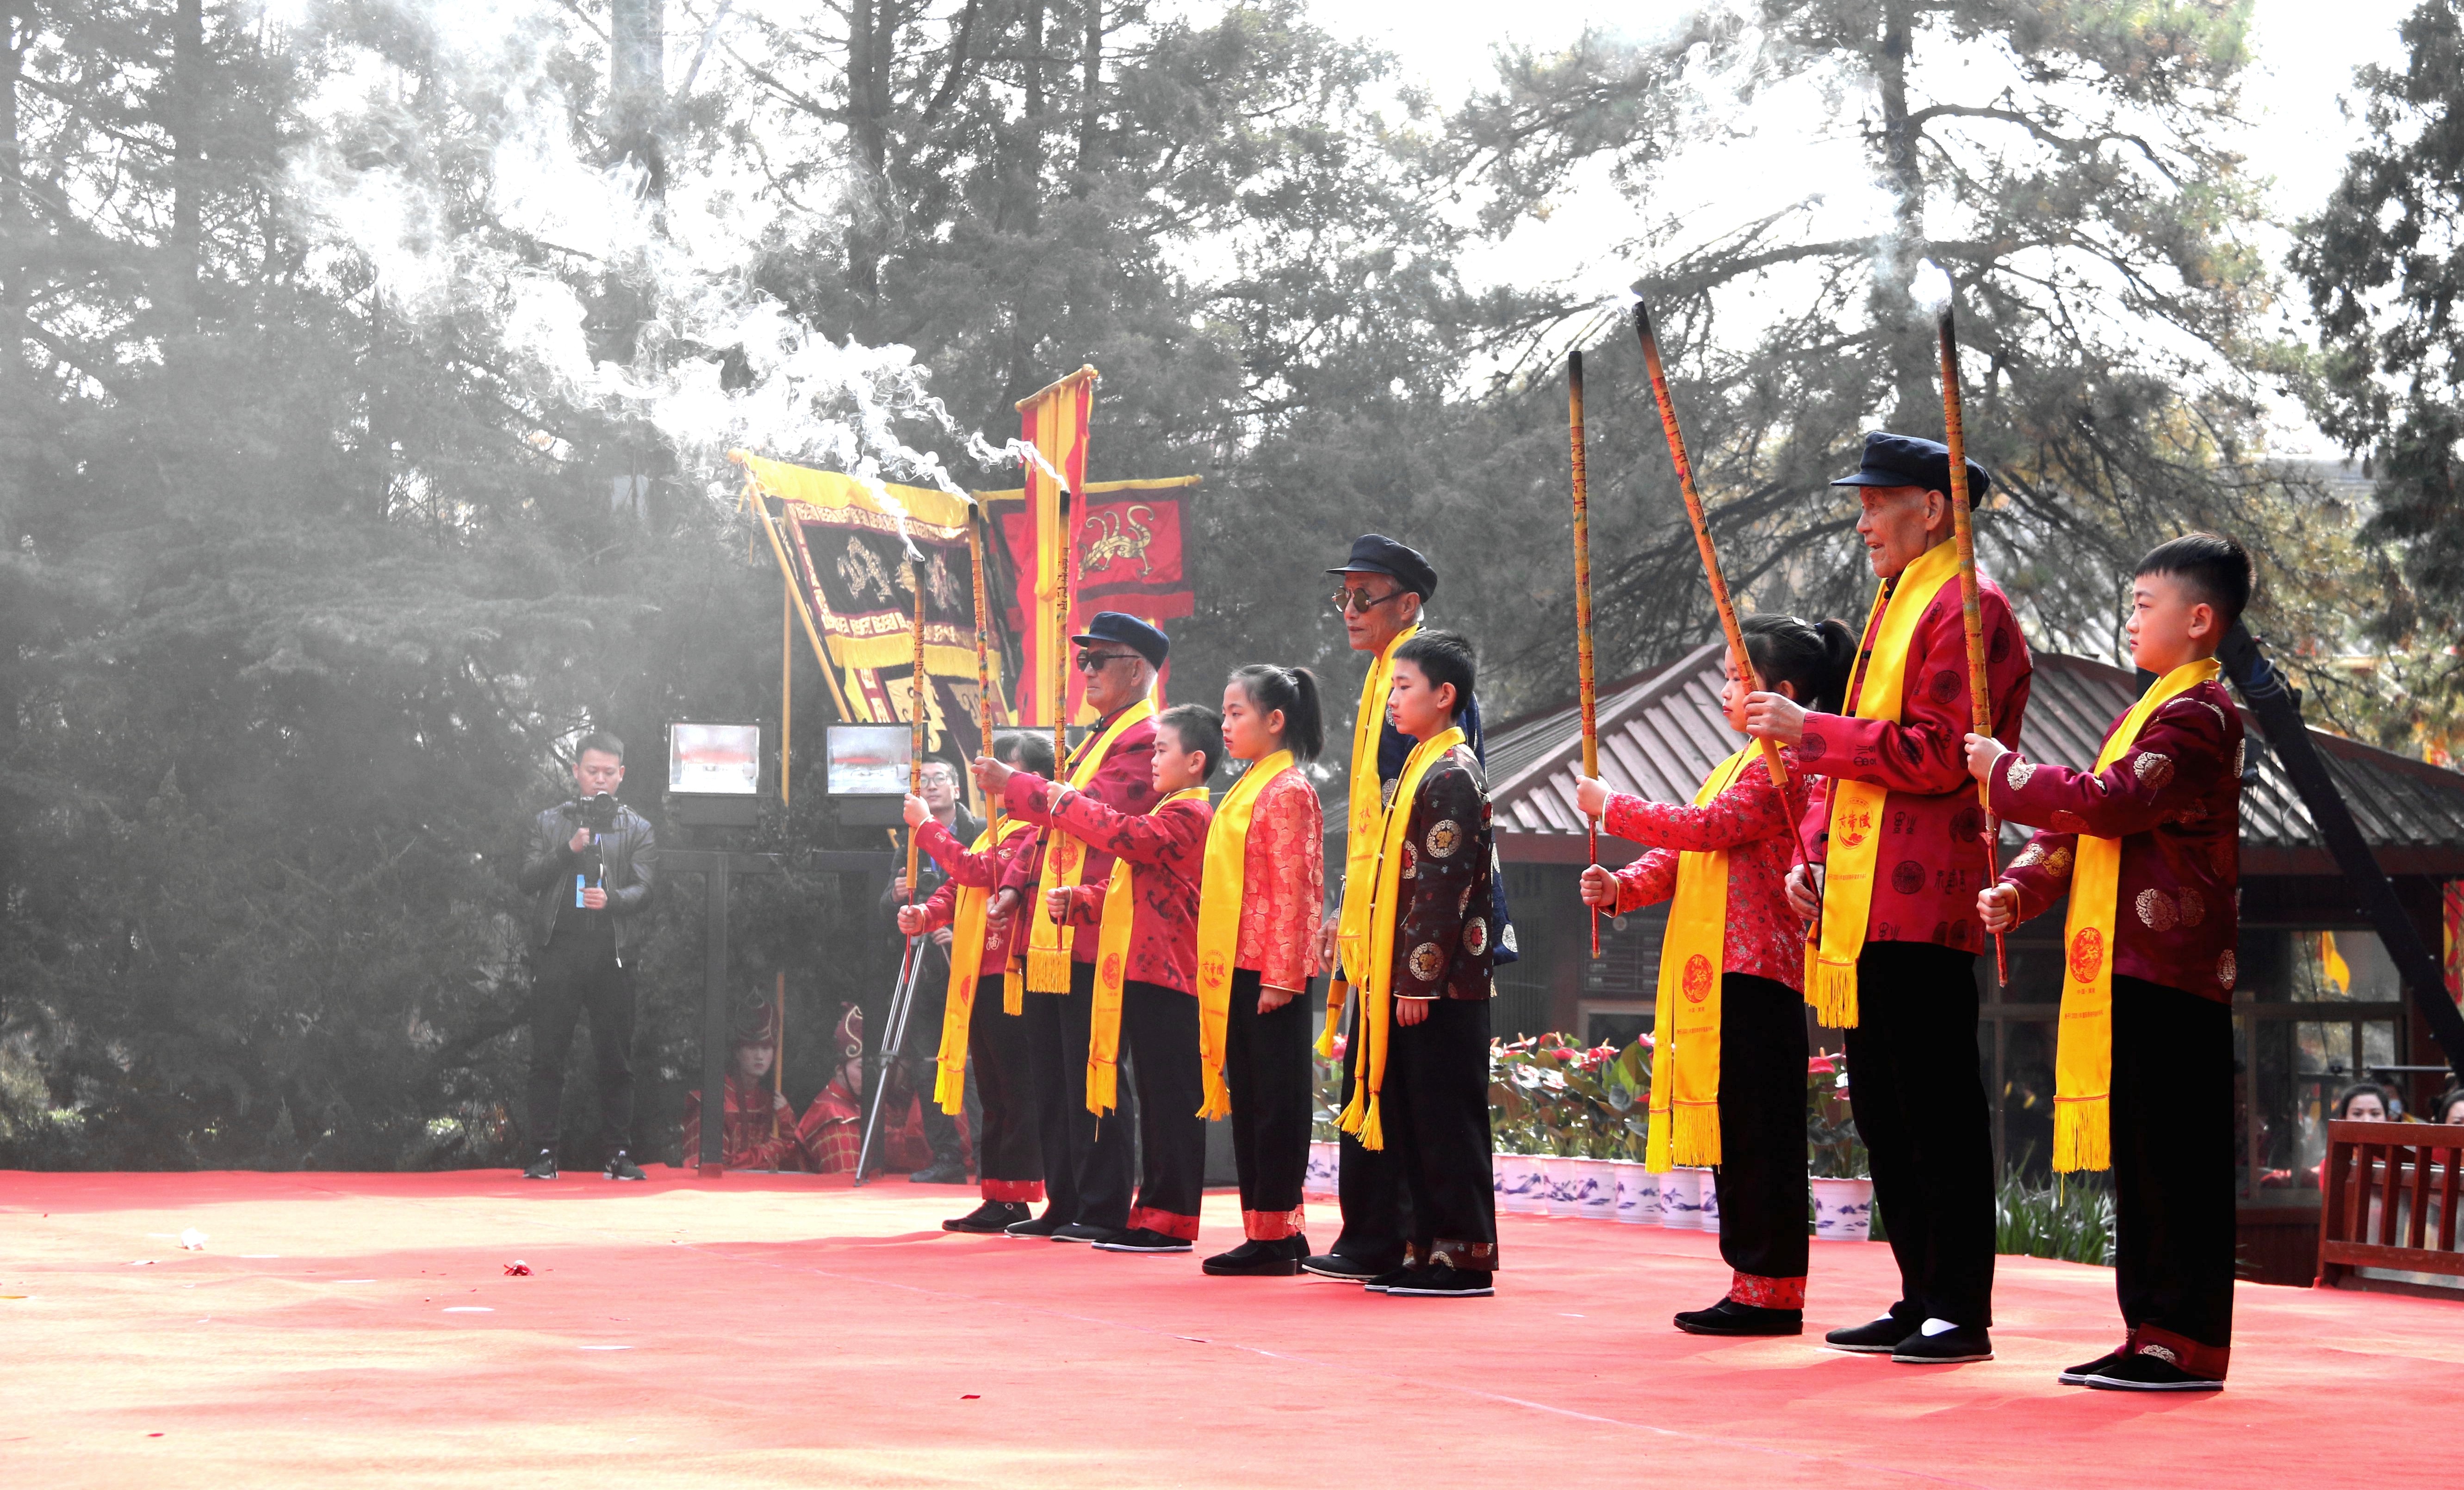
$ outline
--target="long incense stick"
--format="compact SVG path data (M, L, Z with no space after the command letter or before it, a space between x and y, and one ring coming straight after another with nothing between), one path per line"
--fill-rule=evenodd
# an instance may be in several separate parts
M910 545L907 556L908 574L915 593L913 670L911 678L911 795L921 796L921 776L928 737L925 688L926 662L924 634L926 594L921 556ZM916 903L920 827L911 827L907 844L907 897L910 907Z
M1056 581L1054 601L1058 617L1055 632L1054 654L1051 665L1055 780L1060 779L1069 758L1067 740L1070 616L1072 601L1072 557L1075 547L1071 510L1073 493L1064 485L1057 495L1057 520L1060 571Z
M1579 710L1580 713L1582 773L1587 779L1599 777L1595 651L1588 516L1582 353L1575 349L1569 354L1568 374L1572 489L1572 523L1574 553ZM1598 817L1587 815L1587 864L1598 865ZM1598 908L1593 906L1590 916L1591 955L1596 959L1600 954Z
M969 536L975 609L975 638L979 681L978 706L980 754L988 758L994 755L995 702L989 666L984 520L980 502L971 505ZM999 793L983 793L991 844L1000 843L1001 813Z
M1953 298L1946 294L1937 318L1952 514L1957 552L1973 733L1986 736L1993 734L1992 712L1981 614L1981 594L1976 571L1964 440L1963 409ZM1990 783L1980 781L1977 788L1985 814L1982 835L1988 857L1987 877L1992 877L1998 853L1998 825L1991 815ZM2007 987L2009 975L2005 938L1998 931L1995 935L1996 977Z

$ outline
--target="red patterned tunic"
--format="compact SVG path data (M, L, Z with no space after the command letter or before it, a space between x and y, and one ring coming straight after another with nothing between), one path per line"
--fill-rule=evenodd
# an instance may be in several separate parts
M974 854L944 824L929 819L919 833L919 844L942 868L947 878L924 903L928 930L952 924L957 887L988 888L1000 883L1019 859L1036 859L1037 835L1031 831L1012 833L996 848ZM986 975L1005 969L1012 957L1024 954L1028 924L1023 915L1012 915L1000 924L987 919L981 971Z
M823 1173L850 1172L855 1169L861 1149L863 1111L841 1080L831 1082L814 1100L796 1128L796 1137L813 1172ZM919 1170L935 1162L933 1152L922 1131L920 1107L914 1095L895 1086L888 1093L875 1144L875 1168Z
M1645 855L1617 871L1619 914L1660 903L1674 895L1681 851L1727 851L1727 892L1723 971L1764 977L1802 992L1805 928L1785 898L1785 877L1792 864L1793 819L1787 800L1772 785L1758 751L1727 790L1705 805L1662 803L1624 794L1612 794L1604 818L1606 832L1650 848ZM1781 753L1791 772L1791 795L1802 800L1803 778L1793 750Z
M1244 854L1243 887L1235 967L1258 972L1265 986L1295 991L1305 988L1317 970L1318 930L1324 911L1323 808L1315 788L1299 769L1286 769L1262 788L1254 802Z
M1114 741L1086 790L1095 800L1125 814L1146 814L1160 799L1152 782L1152 761L1155 739L1155 721L1150 717L1130 727ZM1031 907L1043 863L1040 852L1014 858L1003 871L1000 886L1017 890L1023 910L1042 914L1041 907ZM1108 848L1089 843L1080 883L1090 886L1108 885L1114 855ZM1081 933L1072 938L1072 961L1092 963L1099 937ZM1098 720L1081 750L1089 749L1108 725ZM1100 904L1095 914L1100 925Z
M1428 768L1411 803L1399 871L1401 905L1395 927L1392 996L1398 998L1488 999L1492 995L1494 837L1485 772L1471 747L1458 744Z
M1960 587L1956 581L1943 585L1917 624L1906 657L1901 716L1895 721L1809 712L1795 758L1807 772L1887 787L1866 940L1926 942L1977 952L1987 943L1974 903L1991 871L1976 784L1967 772L1963 740L1971 726ZM2032 660L2006 597L1990 581L1979 582L1995 735L2007 743L2017 741L2031 686ZM1816 782L1801 825L1810 861L1826 861L1829 782ZM1872 646L1883 614L1878 610L1862 645ZM1861 676L1846 706L1853 710L1864 685Z
M2222 683L2211 680L2171 698L2147 718L2131 748L2105 772L2092 774L2028 760L2013 751L1999 757L1989 776L1995 813L2013 822L2042 828L2001 875L2019 888L2021 919L2038 915L2066 894L2079 832L2121 840L2114 956L2115 973L2228 1002L2237 975L2238 810L2245 738L2240 716Z
M1073 945L1091 961L1100 939L1101 913L1114 858L1125 858L1137 867L1133 879L1135 903L1125 978L1185 993L1195 992L1196 931L1205 842L1213 807L1199 797L1171 802L1135 816L1116 811L1085 793L1059 787L1047 812L1044 799L1056 790L1041 778L1022 772L1008 778L1004 809L1029 821L1048 822L1079 838L1089 847L1090 864L1099 849L1107 866L1101 879L1090 873L1076 890L1069 923L1077 928Z
M748 1083L733 1069L725 1078L726 1104L722 1140L722 1164L729 1169L802 1172L811 1167L798 1136L798 1120L791 1105L765 1083ZM689 1091L684 1116L682 1151L690 1162L698 1162L700 1146L701 1091Z

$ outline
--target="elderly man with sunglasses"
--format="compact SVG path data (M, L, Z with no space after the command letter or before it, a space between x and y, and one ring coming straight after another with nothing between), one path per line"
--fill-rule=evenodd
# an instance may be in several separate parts
M1366 970L1353 964L1365 950L1377 846L1383 835L1384 809L1416 742L1387 718L1394 652L1420 629L1422 607L1436 591L1437 573L1422 554L1384 535L1368 534L1355 540L1344 565L1329 571L1340 585L1331 598L1353 649L1375 659L1361 692L1353 736L1341 898L1338 909L1324 924L1321 962L1353 985ZM1409 1231L1399 1178L1384 1151L1368 1150L1347 1132L1340 1144L1339 1195L1344 1225L1331 1252L1304 1260L1303 1270L1317 1276L1362 1282L1400 1266ZM1492 864L1492 965L1501 966L1516 961L1516 937L1507 916L1504 874ZM1474 752L1485 759L1485 740L1476 699L1457 719ZM1344 1029L1356 1041L1357 998L1343 1012ZM1348 1063L1343 1076L1343 1102L1350 1102L1353 1079Z
M1031 941L1024 1007L1033 1103L1048 1204L1042 1216L1008 1226L1011 1235L1066 1241L1102 1241L1127 1229L1134 1186L1135 1097L1129 1083L1121 1083L1114 1110L1099 1119L1087 1110L1085 1082L1100 928L1100 906L1096 924L1078 924L1071 932L1066 987L1042 987ZM1107 610L1089 619L1087 631L1072 638L1086 704L1099 715L1056 776L1094 801L1128 815L1148 814L1161 798L1153 781L1155 684L1170 645L1165 633L1137 618ZM1115 858L1052 826L1036 853L1018 856L1005 875L989 910L998 920L1029 906L1041 919L1045 863L1063 844L1080 859L1074 885L1107 885ZM979 783L989 774L979 764Z

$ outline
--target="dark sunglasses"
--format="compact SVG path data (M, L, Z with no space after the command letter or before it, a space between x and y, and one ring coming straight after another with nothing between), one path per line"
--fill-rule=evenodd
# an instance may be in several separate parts
M1372 597L1367 590L1346 587L1330 597L1331 603L1340 613L1365 614L1376 607L1413 592L1407 589L1399 589L1383 596Z
M1084 672L1094 673L1112 661L1137 658L1139 654L1133 652L1111 652L1100 653L1089 650L1079 652L1075 659L1075 666Z

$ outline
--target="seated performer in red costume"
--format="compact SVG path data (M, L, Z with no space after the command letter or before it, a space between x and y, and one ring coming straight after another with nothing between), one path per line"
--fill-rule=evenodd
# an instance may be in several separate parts
M2091 773L2027 759L1991 737L1967 736L1970 772L1990 788L1995 816L2041 829L1977 904L1987 929L1999 931L2068 897L2056 1102L2055 1170L2113 1169L2117 1216L2115 1282L2128 1336L2116 1351L2060 1373L2061 1382L2119 1391L2218 1391L2229 1361L2235 1255L2233 992L2236 981L2238 813L2244 741L2238 711L2220 679L2215 653L2246 604L2253 580L2250 557L2233 538L2195 533L2157 546L2139 562L2126 628L2136 666L2157 679L2110 730Z
M833 1031L834 1047L841 1059L832 1080L806 1108L796 1134L815 1173L853 1172L859 1160L865 1111L863 1015L859 1007L847 1005ZM922 1129L920 1103L894 1067L891 1069L869 1172L876 1174L891 1168L913 1169L930 1162L931 1147Z
M1791 775L1787 792L1774 787L1761 752L1751 742L1714 768L1690 806L1652 801L1579 778L1577 804L1616 835L1651 850L1615 873L1595 865L1583 871L1582 898L1612 915L1674 899L1661 953L1647 1159L1655 1172L1676 1165L1715 1166L1721 1251L1735 1275L1727 1296L1712 1306L1674 1316L1681 1331L1720 1335L1800 1334L1809 1249L1805 1219L1810 1202L1803 1107L1807 1041L1802 997L1805 931L1785 892L1803 786L1793 751L1782 752ZM1843 624L1765 614L1747 618L1742 627L1749 660L1764 688L1817 711L1837 712L1857 644ZM1731 726L1743 734L1749 682L1739 677L1731 656L1721 703Z
M973 1213L943 1222L948 1231L992 1235L1031 1217L1029 1206L1045 1194L1024 1022L1022 960L1025 948L1025 917L990 915L987 901L1014 863L1037 849L1033 824L1016 818L1001 822L997 845L991 826L969 848L933 816L923 799L908 798L905 817L947 877L924 905L900 909L897 921L903 934L914 935L961 922L982 922L979 949L972 954L954 945L944 1020L940 1028L935 1099L951 1111L962 1095L971 1058L980 1113L977 1136L982 1202ZM994 758L1048 776L1053 762L1051 742L1040 734L1009 734L995 741Z
M731 1061L726 1074L722 1163L729 1170L803 1171L808 1169L807 1156L798 1139L798 1121L791 1104L771 1083L780 1032L776 1004L765 999L738 1011L733 1031ZM699 1165L702 1091L689 1092L683 1122L683 1152L689 1165Z

